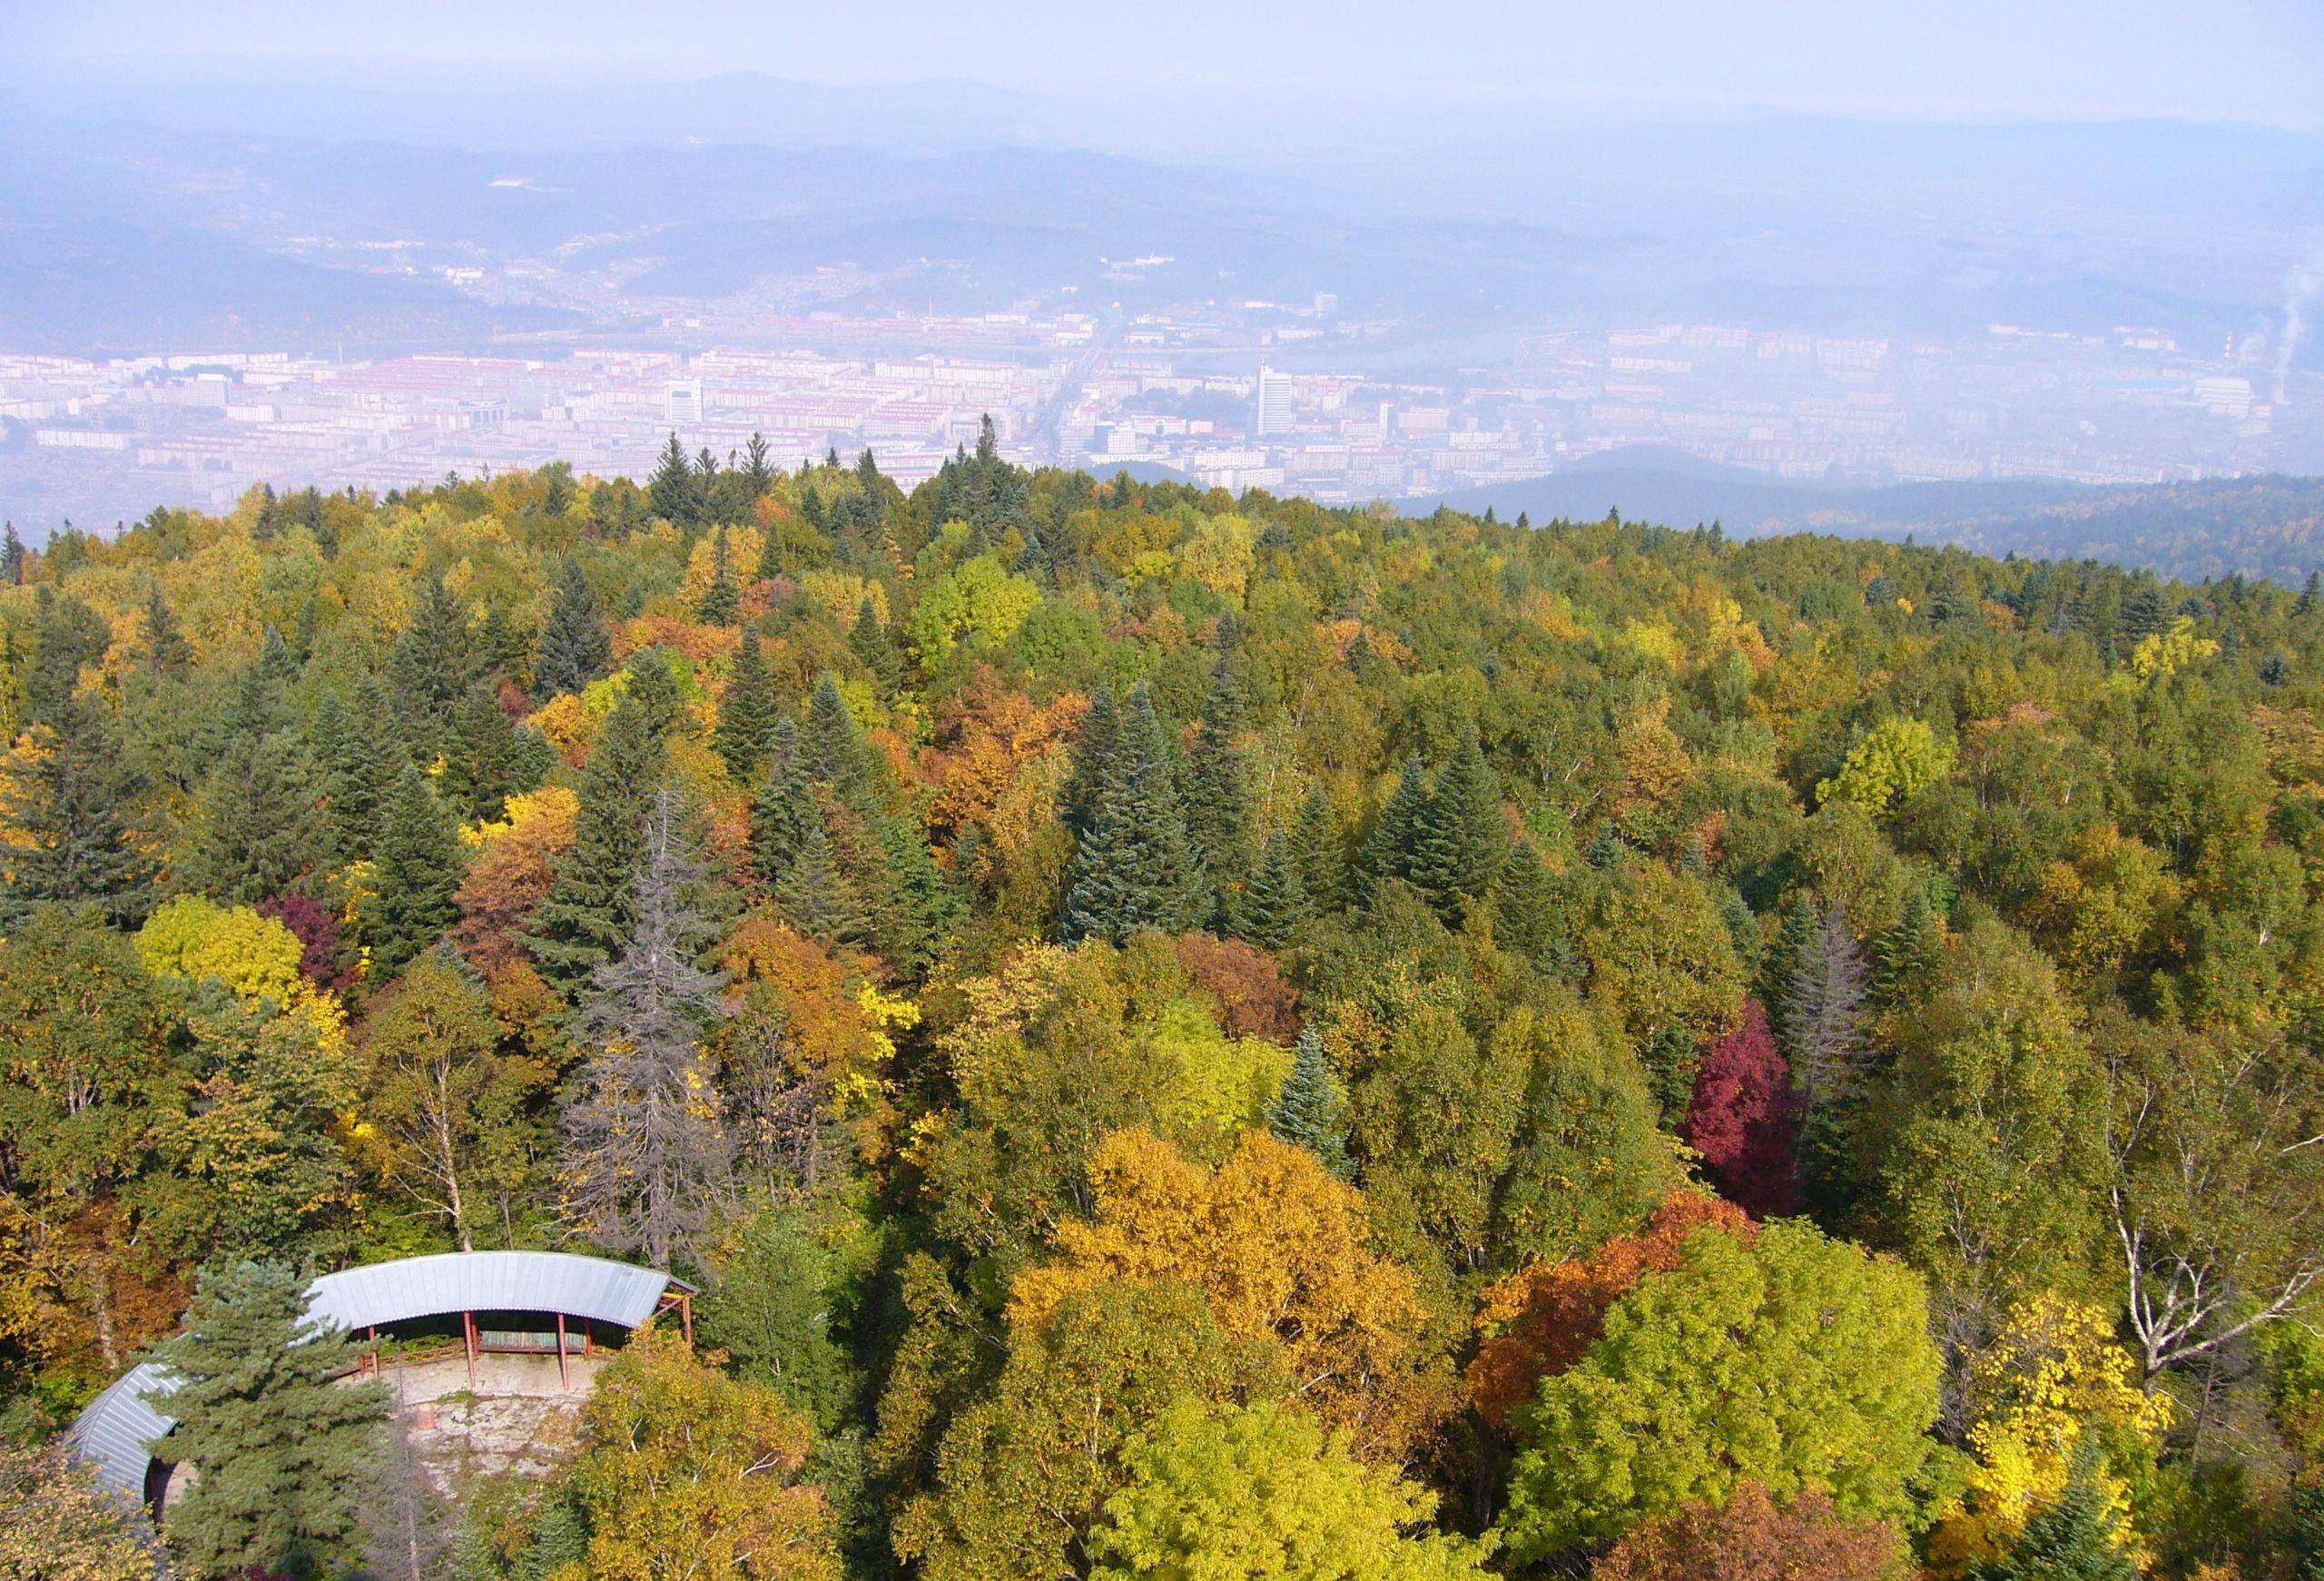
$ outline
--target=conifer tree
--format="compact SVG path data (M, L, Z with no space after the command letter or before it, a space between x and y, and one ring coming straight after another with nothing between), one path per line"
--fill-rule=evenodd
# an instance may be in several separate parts
M1266 1116L1269 1131L1279 1141L1310 1150L1339 1180L1352 1180L1354 1169L1347 1149L1348 1136L1344 1093L1315 1029L1302 1030L1295 1044L1293 1069L1278 1096L1269 1104Z
M871 943L872 929L863 906L833 847L825 814L818 803L824 792L812 785L806 787L805 815L799 819L788 858L772 871L769 882L776 911L811 937L832 948L860 948Z
M1178 933L1186 923L1197 871L1187 844L1167 739L1146 686L1139 685L1122 711L1115 747L1098 798L1090 831L1077 848L1061 920L1068 942L1098 937L1118 943L1143 928Z
M959 892L938 864L919 818L905 811L887 814L878 820L879 859L885 904L875 925L875 943L881 955L895 967L915 977L935 962L940 946L959 924L965 908Z
M796 726L786 717L779 717L772 729L767 750L768 772L753 802L751 843L751 867L762 881L771 885L799 858L808 840L810 827L821 828L822 815L798 748Z
M1216 667L1187 764L1182 801L1189 851L1201 872L1203 917L1223 934L1232 933L1254 862L1249 768L1238 736L1243 711L1240 688L1223 657Z
M581 1072L581 1095L565 1115L566 1214L595 1243L613 1252L644 1256L654 1267L702 1266L695 1247L726 1185L733 1155L702 1042L725 1011L719 978L697 965L715 930L688 895L701 887L704 874L673 790L658 789L639 830L641 852L633 878L634 918L615 956L594 970L576 1030L596 1047Z
M884 695L892 694L903 680L902 665L895 646L879 619L873 602L868 596L863 599L848 636L849 651L866 669Z
M407 628L396 641L391 664L400 698L415 723L421 718L438 729L448 726L452 708L476 675L467 610L437 576L430 576L422 586Z
M1276 829L1267 836L1239 912L1241 935L1268 950L1281 950L1290 944L1312 919L1313 910L1308 901L1296 855L1285 833Z
M770 750L780 715L773 672L766 661L756 625L744 626L741 646L721 704L711 743L737 783L747 785L753 779Z
M445 752L441 789L454 813L469 822L498 818L507 796L528 787L519 733L490 687L479 683L471 687L454 710L450 740Z
M1420 835L1428 817L1430 798L1423 764L1416 754L1407 756L1401 768L1398 784L1360 853L1358 866L1364 882L1374 884L1387 879L1413 879L1413 860Z
M1114 754L1118 728L1118 708L1111 687L1099 685L1080 724L1073 747L1068 774L1059 794L1059 818L1078 839L1086 837L1094 823L1099 795Z
M150 585L141 623L141 644L148 671L159 679L182 679L192 669L193 651L157 581Z
M541 700L562 693L576 693L609 670L613 651L603 607L577 563L567 559L559 568L556 598L538 642L534 661L534 695Z
M1970 1581L2138 1581L2141 1567L2122 1546L2119 1519L2099 1475L2102 1436L2089 1431L2082 1434L2065 1486L2057 1497L2033 1515L1999 1556L1974 1566Z
M740 596L731 565L728 531L722 524L714 534L712 558L712 577L697 605L696 618L704 624L723 627L733 624L739 616Z
M1509 842L1507 826L1500 812L1500 786L1474 734L1466 736L1439 776L1425 803L1412 845L1409 875L1449 920L1457 919L1461 897L1481 897L1490 893L1505 861Z
M134 922L146 909L150 865L143 853L135 805L144 783L122 753L110 716L94 698L74 697L48 722L34 723L26 733L27 752L12 760L5 789L0 791L0 816L15 837L0 855L6 874L7 910L14 914L42 903L96 904L116 923Z
M770 448L763 434L753 430L745 445L743 472L749 482L753 499L763 496L771 487L774 477L774 471L769 462Z
M2288 1547L2292 1558L2294 1581L2324 1581L2324 1467L2311 1463L2295 1482L2290 1491Z
M373 877L375 895L367 926L373 979L386 982L433 944L458 915L455 896L467 865L454 818L424 776L407 762L388 807L376 847Z
M577 790L580 807L575 844L558 862L549 893L537 910L527 942L548 981L570 997L578 994L596 968L610 959L629 932L631 898L640 835L663 778L667 751L666 735L656 720L657 703L634 687L612 710L600 732Z
M653 514L682 529L694 525L698 520L700 507L700 481L675 433L672 430L648 483L647 492Z
M5 577L10 585L21 587L24 583L28 551L10 519L0 531L0 577Z
M1493 898L1495 937L1502 948L1538 963L1545 958L1552 944L1556 912L1555 890L1549 871L1530 839L1520 838L1512 847L1502 865L1501 881Z
M318 802L316 772L300 742L288 732L264 735L239 734L229 742L201 789L188 847L178 868L188 884L214 899L243 905L300 888L330 861L332 845L331 822Z
M1317 915L1330 914L1346 904L1346 859L1333 804L1321 781L1311 784L1290 836L1306 901Z
M360 1505L387 1402L382 1384L346 1380L358 1359L358 1346L341 1330L316 1329L307 1321L305 1281L281 1265L244 1262L203 1274L180 1334L154 1348L154 1359L174 1376L177 1388L153 1402L178 1421L162 1449L195 1474L170 1510L165 1537L180 1568L194 1576L330 1574L359 1557Z
M367 674L359 680L353 709L342 708L335 695L327 693L317 709L310 734L310 754L321 774L334 853L340 862L369 861L387 801L409 755L384 693L374 676Z
M812 695L804 725L799 735L799 752L808 778L830 786L843 805L868 813L875 802L880 766L871 746L847 707L836 678L826 672Z

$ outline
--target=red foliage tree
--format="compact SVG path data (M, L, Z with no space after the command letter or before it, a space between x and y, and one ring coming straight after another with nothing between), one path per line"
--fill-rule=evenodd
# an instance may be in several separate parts
M1707 1175L1728 1199L1758 1219L1798 1213L1803 1207L1797 1170L1801 1103L1762 1006L1747 1000L1740 1023L1715 1044L1701 1063L1683 1127L1684 1137L1703 1157Z
M1686 1243L1697 1231L1710 1228L1751 1241L1758 1227L1735 1205L1698 1191L1675 1191L1652 1214L1642 1234L1610 1238L1587 1259L1528 1266L1486 1290L1476 1325L1488 1334L1466 1372L1472 1400L1482 1416L1497 1429L1505 1428L1514 1409L1531 1400L1542 1378L1562 1372L1576 1363L1602 1333L1606 1311L1649 1273L1675 1270Z
M1746 1478L1724 1507L1698 1503L1632 1530L1594 1566L1591 1581L1889 1581L1905 1574L1904 1547L1895 1528L1882 1521L1841 1520L1827 1495L1810 1487L1787 1504L1777 1504L1762 1485Z
M287 893L262 899L255 909L261 914L278 921L302 944L300 970L316 987L335 992L344 990L352 981L352 973L340 961L339 919L326 907L304 894Z

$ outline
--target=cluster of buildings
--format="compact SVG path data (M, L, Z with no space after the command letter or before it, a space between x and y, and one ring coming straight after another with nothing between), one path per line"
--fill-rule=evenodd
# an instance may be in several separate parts
M722 459L763 434L779 461L872 447L883 470L909 484L930 474L990 415L1007 455L1028 463L1159 467L1210 486L1301 493L1332 503L1425 496L1541 475L1600 453L1644 445L1790 478L1901 482L2034 477L2112 485L2324 465L2324 383L2223 348L2186 349L2168 331L2132 325L2095 337L2002 325L1952 343L1682 322L1615 332L1548 331L1517 339L1503 361L1417 378L1367 370L1419 363L1396 324L1352 320L1324 295L1309 303L1209 302L1143 314L1025 303L989 314L801 312L676 320L614 345L515 341L489 354L363 357L201 351L102 361L0 352L0 513L37 532L69 519L101 527L162 503L222 508L257 483L386 489L567 460L582 474L645 476L669 434Z

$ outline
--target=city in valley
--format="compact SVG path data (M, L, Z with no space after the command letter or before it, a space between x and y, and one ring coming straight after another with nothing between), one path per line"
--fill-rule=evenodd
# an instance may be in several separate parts
M1551 473L1590 456L1641 445L1788 479L1875 483L2040 478L2093 484L2137 484L2312 468L2324 457L2324 376L2279 366L2264 336L2191 346L2169 331L2129 324L2100 335L2002 323L1961 341L1874 337L1732 323L1665 323L1605 332L1543 328L1505 335L1491 363L1441 371L1442 356L1413 354L1404 325L1344 313L1328 291L1297 302L1205 301L1154 312L1085 305L1068 292L980 314L788 310L673 319L660 330L606 337L506 336L485 354L328 355L186 349L103 360L0 353L0 495L23 528L109 527L164 503L222 509L256 485L387 489L567 459L583 475L643 477L669 434L721 461L762 434L777 459L872 449L882 470L908 485L929 475L990 415L1007 458L1026 464L1156 467L1210 486L1304 495L1329 503L1416 499ZM489 282L453 277L447 291L482 291Z

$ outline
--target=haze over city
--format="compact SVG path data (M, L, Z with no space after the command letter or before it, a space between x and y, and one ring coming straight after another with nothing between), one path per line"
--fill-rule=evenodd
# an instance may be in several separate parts
M1012 459L1110 467L1340 500L1429 499L1632 457L1848 486L2037 479L2119 487L2324 468L2324 389L2309 323L2324 273L2324 19L2299 5L2132 5L2095 28L2081 6L1983 4L1922 17L1896 6L1439 7L1426 19L1320 7L1019 8L965 25L939 8L691 7L671 26L621 6L25 5L0 39L21 88L0 115L11 158L0 183L0 509L33 531L113 523L160 501L222 507L255 484L395 486L569 459L587 472L641 474L668 433L724 458L761 431L780 455L872 450L907 483L928 475L990 414Z

